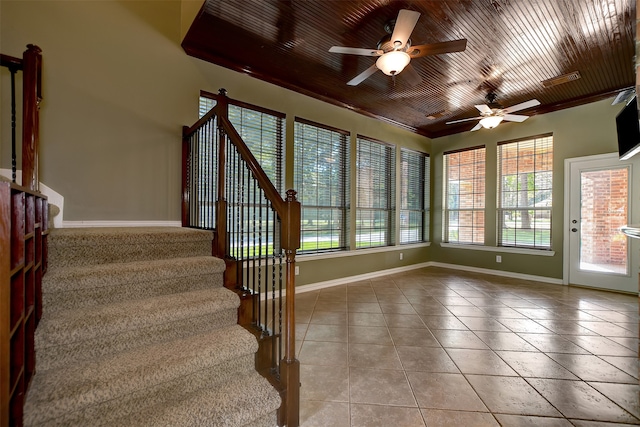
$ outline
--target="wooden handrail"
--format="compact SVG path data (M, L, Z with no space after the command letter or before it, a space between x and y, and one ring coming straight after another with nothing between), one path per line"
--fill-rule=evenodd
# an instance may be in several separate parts
M184 226L192 226L191 219L200 216L200 211L191 213L189 209L199 209L200 192L191 194L192 189L200 187L189 181L196 178L188 175L197 168L201 161L214 167L205 169L201 174L208 177L210 186L216 185L216 192L211 191L206 194L215 194L215 228L213 254L223 258L227 264L224 285L239 292L242 306L238 311L246 314L247 320L240 314L239 322L258 331L260 348L256 356L257 369L276 383L283 399L283 403L278 414L278 425L299 426L299 409L300 365L295 356L295 256L301 241L301 206L294 190L287 190L286 198L282 197L250 149L230 121L228 115L228 106L234 101L227 98L225 89L221 89L216 97L216 105L192 126L183 128L183 207L182 218ZM257 206L267 209L279 225L272 228L272 232L279 230L278 247L274 243L270 249L274 260L283 255L286 262L284 280L272 278L278 285L271 288L271 297L286 297L279 311L274 305L270 312L275 316L268 321L252 307L261 307L261 298L266 288L255 287L255 283L261 283L260 274L255 282L242 272L251 269L259 271L263 267L260 262L249 265L249 259L263 259L262 251L249 253L242 249L242 238L235 240L242 231L227 219L237 220L239 224L245 224L241 218L242 209L253 209ZM261 202L239 202L245 191L258 191ZM200 159L200 150L216 153L217 158ZM245 185L244 177L252 181L250 190ZM267 231L264 242L270 242L270 235ZM215 119L217 127L215 131L211 125ZM203 226L201 220L196 220L196 226ZM228 181L234 181L242 176L241 183ZM254 210L252 221L257 221ZM275 312L280 316L276 323ZM266 219L274 224L275 220Z
M0 54L0 66L3 66L12 69L18 70L22 70L23 66L23 61L22 59L7 55L3 54Z

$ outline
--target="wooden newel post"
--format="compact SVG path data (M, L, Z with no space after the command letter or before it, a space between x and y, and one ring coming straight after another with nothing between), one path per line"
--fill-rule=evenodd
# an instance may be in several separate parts
M217 123L218 129L218 137L219 143L217 194L216 205L216 227L217 241L214 255L223 258L227 257L227 202L225 198L225 186L226 144L226 134L224 130L220 119ZM218 117L228 119L228 101L225 89L220 88L216 108Z
M183 227L188 227L190 224L190 191L189 187L190 173L190 157L191 153L190 138L186 136L189 129L189 126L183 126L182 149L182 195L181 200L182 204L181 213L181 222Z
M39 107L42 99L41 92L41 72L42 60L41 49L37 46L29 44L23 55L23 131L22 154L22 186L23 186L35 191L39 190L38 163L39 133Z
M285 318L285 354L281 364L281 378L286 389L284 407L285 405L284 420L288 427L299 427L300 377L300 365L295 356L295 260L296 250L300 248L300 238L301 204L295 199L296 192L291 189L287 191L286 202L287 221L283 221L286 225L282 231L282 240L286 258L286 295Z

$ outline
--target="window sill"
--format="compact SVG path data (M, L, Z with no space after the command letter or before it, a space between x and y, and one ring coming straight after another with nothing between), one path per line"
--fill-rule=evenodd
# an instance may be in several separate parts
M374 253L388 252L419 248L427 247L431 246L431 242L423 242L425 243L407 244L361 249L356 249L344 251L339 251L315 254L302 254L296 256L296 262L301 261L327 259L362 255Z
M440 246L444 248L451 248L484 251L530 255L545 256L550 257L555 255L555 251L549 250L542 250L522 248L508 247L496 247L492 246L472 245L456 244L444 243L440 243Z

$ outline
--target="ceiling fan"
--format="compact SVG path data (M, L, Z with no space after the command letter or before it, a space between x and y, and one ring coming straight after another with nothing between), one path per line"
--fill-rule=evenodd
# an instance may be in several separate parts
M406 68L410 79L417 84L422 80L409 63L411 59L425 56L464 51L466 47L467 40L463 39L445 42L412 46L409 38L415 27L420 16L419 12L403 9L399 11L395 24L392 20L385 25L386 35L379 41L376 49L369 49L334 46L330 48L329 52L336 53L378 57L375 63L366 70L352 79L347 84L351 86L355 86L374 74L378 69L388 76L396 76Z
M474 120L480 120L478 124L470 130L473 131L481 129L479 128L491 129L497 126L503 121L522 122L529 118L529 116L511 114L511 113L540 105L540 102L536 99L532 99L528 101L505 108L496 102L497 95L491 91L486 97L488 104L474 105L480 112L482 116L446 122L446 124L452 124Z

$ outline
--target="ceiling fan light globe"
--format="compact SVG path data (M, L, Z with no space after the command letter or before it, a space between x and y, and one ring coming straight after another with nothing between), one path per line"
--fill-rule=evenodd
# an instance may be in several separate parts
M384 54L378 58L376 62L376 66L385 74L391 76L399 74L410 62L410 56L406 52L398 51L391 51Z
M498 116L489 116L482 119L481 119L479 123L483 128L488 129L492 129L496 127L502 122L503 118L504 117Z

